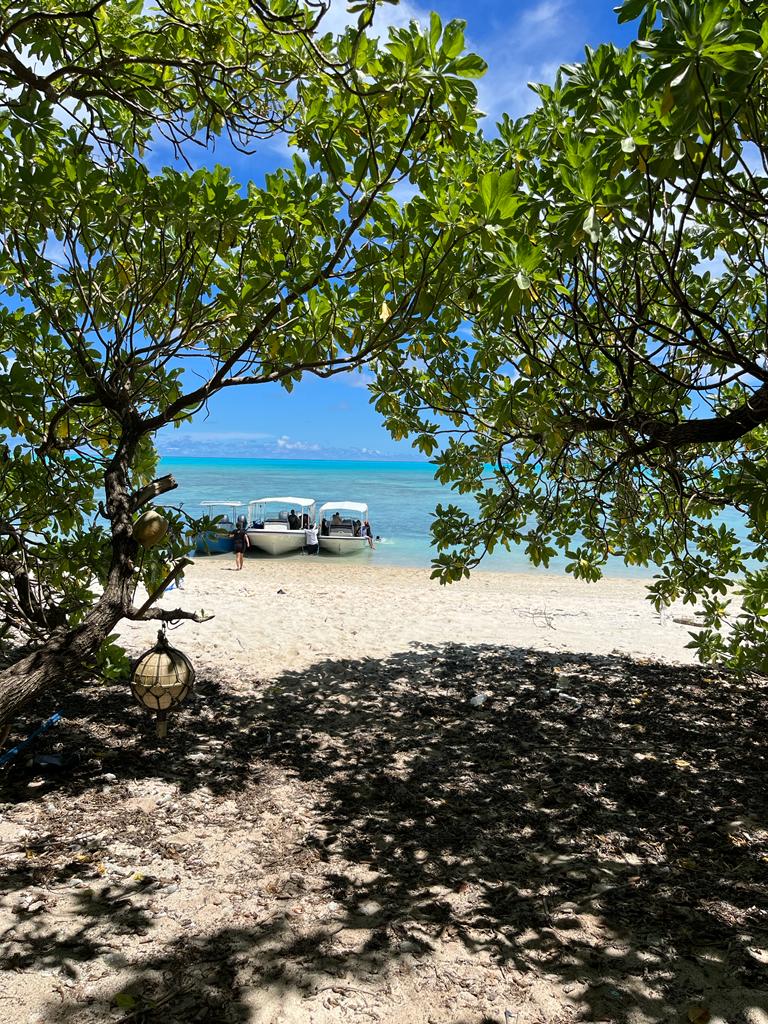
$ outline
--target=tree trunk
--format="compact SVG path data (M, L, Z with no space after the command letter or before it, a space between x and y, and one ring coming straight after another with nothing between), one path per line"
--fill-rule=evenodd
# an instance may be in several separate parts
M27 703L44 692L49 692L52 702L87 679L92 672L100 647L129 609L131 602L131 588L137 544L132 535L132 511L129 483L129 467L137 445L137 435L127 430L105 471L105 486L107 513L111 523L111 562L104 590L82 622L74 628L54 630L45 645L36 651L21 658L0 673L0 726L11 721Z
M45 647L23 657L0 672L0 725L10 722L26 704L44 692L49 693L52 704L87 679L91 673L99 648L123 616L122 606L109 598L105 593L85 621L75 629L51 638Z

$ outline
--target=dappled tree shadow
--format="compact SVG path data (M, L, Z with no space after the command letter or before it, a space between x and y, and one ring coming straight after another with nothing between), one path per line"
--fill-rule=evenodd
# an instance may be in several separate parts
M189 1020L183 999L211 1010L204 1020L248 1021L246 988L315 992L332 975L407 957L425 958L442 942L460 943L471 953L487 955L520 984L542 975L564 987L564 1019L626 1021L633 1012L648 1020L673 1020L695 991L707 999L726 989L740 992L738 1012L768 1005L760 952L768 947L767 885L766 688L707 670L634 662L629 659L457 646L412 650L383 660L330 661L285 674L256 695L235 695L207 680L172 724L167 747L158 747L123 691L112 686L94 703L83 693L67 708L66 743L81 747L81 760L66 778L52 779L36 792L85 792L108 771L122 780L149 776L227 796L278 767L319 788L319 822L307 831L306 843L325 864L328 896L338 904L343 926L371 931L364 947L339 959L329 952L330 935L318 932L310 942L278 927L218 931L199 949L168 948L157 963L135 963L137 987L146 973L163 972L165 990L179 988L179 1007L162 1006L163 1020ZM45 963L45 936L18 953L20 964ZM8 788L29 800L22 766ZM204 965L195 982L185 981L191 963ZM20 883L17 870L1 880L6 888ZM64 1005L51 1020L68 1020Z

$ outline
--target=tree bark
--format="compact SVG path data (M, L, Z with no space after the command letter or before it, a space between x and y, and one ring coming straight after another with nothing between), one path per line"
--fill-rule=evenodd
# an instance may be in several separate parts
M703 419L696 419L673 423L635 415L627 419L609 419L598 416L583 416L573 415L565 418L567 425L577 433L612 433L633 431L648 439L643 445L643 452L655 447L679 448L692 445L731 442L739 439L757 427L768 421L768 383L760 387L750 399L728 413L720 416Z
M130 463L136 446L136 434L129 434L118 447L105 473L106 508L111 524L112 557L104 590L82 622L76 628L53 630L45 646L21 658L0 673L0 726L12 720L26 704L44 692L50 692L52 702L84 682L92 674L98 652L102 644L131 608L135 558L138 547L132 535L133 515L136 509L154 497L177 486L171 476L160 478L132 495L128 484Z
M45 691L50 692L52 700L73 689L86 680L91 672L99 648L123 616L122 606L104 594L84 623L74 629L62 634L55 634L45 646L27 655L0 672L0 725L11 721L25 705Z

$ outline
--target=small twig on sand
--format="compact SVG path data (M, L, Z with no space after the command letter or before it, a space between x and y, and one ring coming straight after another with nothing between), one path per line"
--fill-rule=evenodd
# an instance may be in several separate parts
M554 615L544 608L542 609L520 609L518 613L522 618L529 618L535 626L541 625L543 620L543 625L547 628L555 630L554 619Z

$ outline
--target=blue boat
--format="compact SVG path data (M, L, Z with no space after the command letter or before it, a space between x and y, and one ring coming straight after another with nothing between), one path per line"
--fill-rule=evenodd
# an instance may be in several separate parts
M210 519L217 519L215 529L198 534L196 541L196 554L218 554L233 552L233 541L232 534L240 520L245 524L246 518L238 511L243 507L243 503L236 501L208 501L200 503L206 514Z

